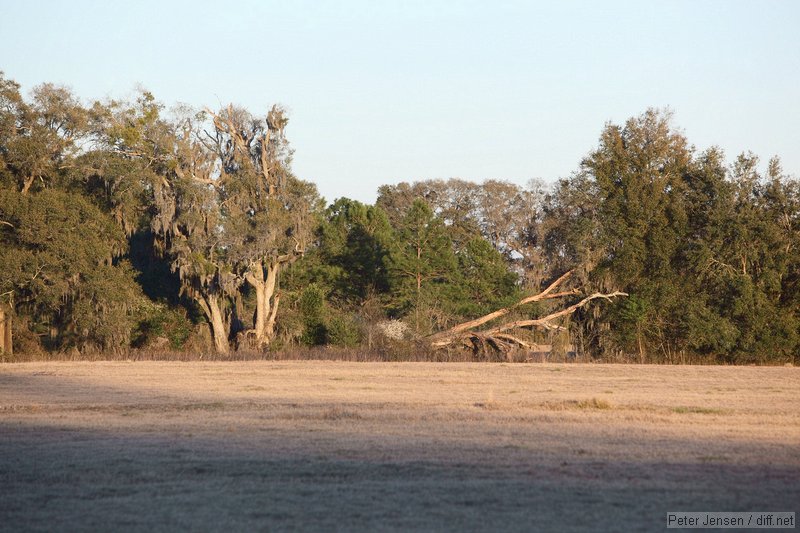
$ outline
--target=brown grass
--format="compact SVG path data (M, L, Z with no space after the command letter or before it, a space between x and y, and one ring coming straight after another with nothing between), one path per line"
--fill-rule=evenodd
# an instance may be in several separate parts
M793 510L800 496L800 368L543 364L523 365L451 363L358 363L323 361L177 362L49 362L0 365L0 523L10 530L47 530L55 523L68 530L125 529L173 530L178 529L513 530L660 529L667 510Z
M348 348L332 346L291 346L267 352L247 349L239 350L223 356L212 351L194 351L159 349L127 349L114 352L94 351L79 352L75 350L64 352L47 352L40 350L25 353L19 352L12 355L0 354L0 363L41 362L159 361L174 362L218 362L273 361L333 361L356 362L429 362L433 363L452 362L465 363L474 362L529 363L594 363L635 364L640 362L639 354L619 355L598 360L589 355L578 355L559 352L538 352L532 353L521 350L511 354L489 353L474 353L468 350L456 349L432 351L429 344L422 340L381 347L362 347ZM725 364L713 356L687 355L678 360L668 361L659 356L651 356L647 363L681 364L686 365L710 365ZM791 362L764 359L763 366L793 366ZM550 371L559 372L561 368L553 367Z

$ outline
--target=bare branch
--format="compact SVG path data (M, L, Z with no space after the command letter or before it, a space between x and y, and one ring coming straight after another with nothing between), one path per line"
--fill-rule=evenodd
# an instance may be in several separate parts
M551 323L555 319L570 315L591 301L600 298L610 300L615 297L622 296L628 296L627 293L617 291L609 294L595 293L585 298L573 305L544 317L536 319L522 320L504 324L482 332L485 335L492 335L513 329L532 327L540 327L546 329L563 329L562 326L555 325Z
M452 344L459 339L469 338L480 339L483 344L490 339L497 339L511 341L521 345L525 345L521 340L505 333L514 329L533 328L539 328L547 330L565 330L564 326L552 323L557 319L572 314L593 300L598 299L610 300L620 296L628 296L627 293L616 291L608 294L598 293L593 293L573 305L540 318L520 320L506 323L481 331L475 331L463 328L464 325L476 322L484 323L487 321L479 322L484 318L491 315L493 319L506 314L509 310L519 306L520 302L509 308L502 309L473 321L459 325L444 332L430 336L431 345L435 347L443 347ZM522 301L531 302L530 297ZM540 296L546 294L543 292L536 296ZM548 289L555 288L553 284ZM555 296L556 292L549 296Z
M515 343L525 348L529 349L534 347L534 345L509 334L498 334L494 336L494 337Z
M430 337L434 342L445 339L458 334L478 327L493 320L506 315L515 309L527 304L547 299L553 299L571 295L580 294L576 289L555 293L552 292L557 288L572 275L572 271L568 271L552 283L542 292L532 296L523 299L511 306L503 308L473 320L462 323L455 326L446 331L435 334Z

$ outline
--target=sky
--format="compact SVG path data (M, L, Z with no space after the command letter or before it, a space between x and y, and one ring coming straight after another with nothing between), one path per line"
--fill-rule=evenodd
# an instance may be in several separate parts
M502 179L523 185L534 179L552 182L577 170L581 159L595 147L606 122L621 123L651 107L669 107L674 113L674 123L700 151L716 144L732 159L748 149L764 159L779 155L786 173L800 177L800 2L793 0L547 1L266 1L44 1L0 0L0 70L28 91L41 82L64 84L86 101L132 97L139 86L150 91L168 107L178 103L214 108L234 102L262 115L276 102L290 110L287 134L295 151L293 170L298 177L315 182L327 201L343 196L373 203L380 185L431 178Z

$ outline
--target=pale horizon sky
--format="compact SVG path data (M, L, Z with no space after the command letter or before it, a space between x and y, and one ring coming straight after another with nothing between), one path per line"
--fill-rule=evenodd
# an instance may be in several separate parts
M730 160L749 149L766 161L775 154L781 157L785 172L800 177L800 2L790 0L732 1L483 2L391 1L292 2L247 0L227 5L221 2L149 0L125 3L86 0L25 2L0 0L0 69L27 92L42 81L67 85L83 100L130 97L138 85L150 91L168 107L179 102L198 107L216 107L232 102L261 115L275 102L291 111L287 133L295 151L294 170L299 177L315 182L328 202L342 196L373 203L379 185L430 178L502 179L525 185L532 178L551 182L576 170L582 157L593 148L606 121L620 123L650 107L670 107L674 112L674 123L699 150L720 145Z

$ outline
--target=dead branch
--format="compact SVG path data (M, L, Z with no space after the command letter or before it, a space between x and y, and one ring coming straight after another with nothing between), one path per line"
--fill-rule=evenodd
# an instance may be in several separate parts
M444 347L459 341L472 341L473 346L477 349L485 349L488 345L501 352L507 352L515 344L529 349L532 345L507 332L515 330L537 328L548 330L565 330L564 326L554 323L558 319L572 314L592 301L598 299L610 300L616 297L629 295L618 290L612 293L594 293L582 299L573 305L539 318L519 320L502 324L483 330L473 330L471 324L481 325L492 319L504 315L523 304L547 298L558 297L577 293L573 291L559 293L553 292L558 283L566 279L567 273L544 291L534 296L523 299L513 306L499 310L472 321L458 325L444 332L432 335L429 339L433 347Z
M513 305L490 313L476 319L459 324L445 331L434 334L430 338L434 345L438 342L456 336L460 333L471 330L491 321L506 315L515 309L527 304L548 299L554 299L572 295L579 294L576 288L570 291L552 292L557 288L571 276L573 271L568 271L552 283L543 291L535 295L524 298ZM449 342L442 345L451 344Z
M499 339L509 341L529 350L534 347L534 345L516 337L508 334L504 334L500 333L493 336Z
M538 327L545 329L563 329L563 326L553 324L552 321L558 318L572 314L592 300L600 298L610 300L615 297L628 295L629 294L618 291L608 294L595 293L586 297L577 303L564 309L548 315L542 318L516 321L500 325L484 331L483 335L492 335L512 330L512 329Z

